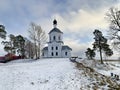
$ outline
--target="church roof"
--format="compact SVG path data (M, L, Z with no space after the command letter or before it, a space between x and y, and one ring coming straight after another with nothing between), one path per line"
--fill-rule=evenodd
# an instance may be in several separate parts
M48 47L45 47L42 49L43 51L48 50Z
M69 46L65 45L67 46L62 46L62 50L67 50L65 49L69 50L72 50Z
M54 41L58 43L63 43L63 41ZM51 41L47 43L53 43Z
M62 50L67 50L65 49L69 50L72 50L69 46L65 45L67 46L62 46ZM45 47L41 50L43 51L47 51L48 49L48 47Z
M52 29L49 33L49 34L53 32L63 33L63 32L59 30L59 29L55 27L55 28Z

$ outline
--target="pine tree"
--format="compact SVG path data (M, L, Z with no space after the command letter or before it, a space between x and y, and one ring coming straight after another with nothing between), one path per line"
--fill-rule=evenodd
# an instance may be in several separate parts
M84 53L86 53L86 57L89 59L93 59L95 57L95 53L94 50L93 50L89 48L86 49L88 50Z
M98 50L100 52L100 56L101 64L103 64L102 55L102 51L104 51L107 56L111 56L113 53L111 49L110 50L108 43L107 45L107 40L102 34L102 32L96 29L93 33L95 36L94 40L95 38L95 43L94 41L93 46L94 50Z
M5 39L6 39L6 36L7 32L5 31L5 27L2 25L0 25L0 38Z
M16 48L19 55L22 56L23 59L25 56L25 40L23 36L19 35L15 37L15 41L14 45Z

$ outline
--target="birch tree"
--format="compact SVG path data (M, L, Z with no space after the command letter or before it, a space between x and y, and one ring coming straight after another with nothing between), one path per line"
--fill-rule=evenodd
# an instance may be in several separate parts
M30 25L29 32L29 36L32 41L33 41L35 50L35 58L38 59L36 58L41 58L41 51L43 47L46 42L47 38L46 37L45 31L42 30L41 26L36 24L32 22Z

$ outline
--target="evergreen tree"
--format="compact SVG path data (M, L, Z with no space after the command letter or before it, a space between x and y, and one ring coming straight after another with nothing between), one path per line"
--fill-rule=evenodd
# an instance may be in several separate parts
M105 43L103 46L104 54L108 57L113 55L113 51L109 48L109 45Z
M14 45L15 40L15 36L12 34L10 34L9 37L10 40L8 41L2 41L2 43L4 46L4 50L8 52L9 53L15 54L16 53L16 49Z
M108 43L107 45L107 40L102 34L102 32L96 29L93 33L95 36L94 40L95 38L95 43L94 41L93 46L94 50L98 50L100 53L101 64L103 64L102 55L102 51L104 51L107 56L111 56L113 53L111 49L110 50Z
M25 55L25 40L23 36L19 35L15 37L15 41L14 45L16 48L19 55L22 56L22 59Z
M25 45L25 42L24 37L20 35L16 36L15 36L12 34L10 34L9 37L9 41L2 41L2 43L4 46L4 50L9 53L14 54L16 54L16 50L20 56L25 56L25 47L24 49Z
M93 50L89 48L86 49L88 50L84 53L86 53L86 57L89 59L93 59L95 57L95 53L94 50Z
M0 25L0 38L1 38L5 39L6 37L7 32L5 31L5 27L2 25Z

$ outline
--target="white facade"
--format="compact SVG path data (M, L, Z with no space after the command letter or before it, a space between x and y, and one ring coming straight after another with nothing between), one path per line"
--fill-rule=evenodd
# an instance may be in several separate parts
M57 27L56 29L57 22L55 19L53 22L54 27L49 33L49 38L48 47L43 48L42 52L43 52L42 56L45 58L62 58L66 57L66 58L71 56L71 53L72 49L68 46L64 45L63 40L63 32L61 32Z

